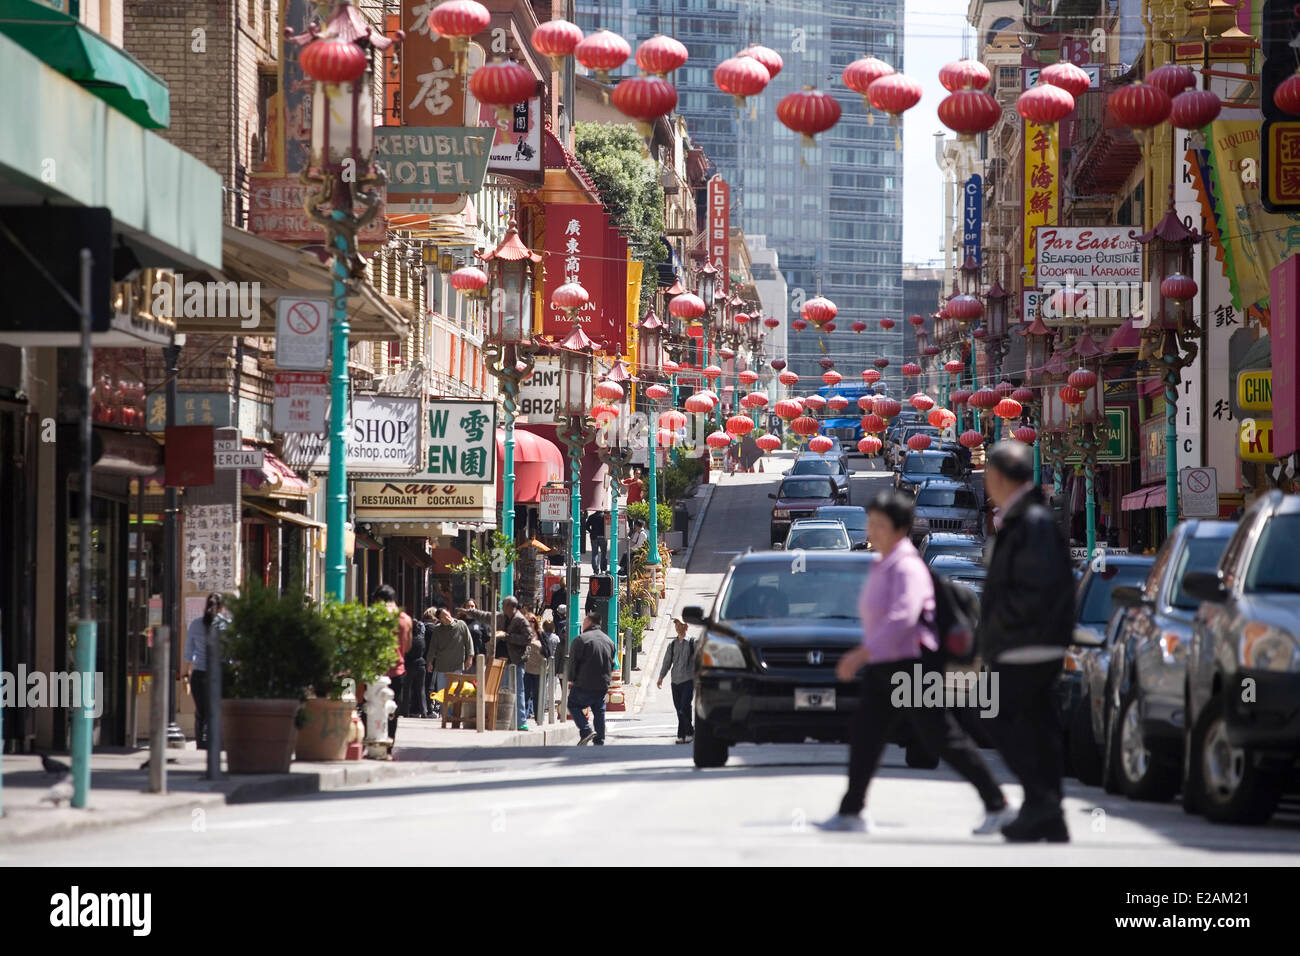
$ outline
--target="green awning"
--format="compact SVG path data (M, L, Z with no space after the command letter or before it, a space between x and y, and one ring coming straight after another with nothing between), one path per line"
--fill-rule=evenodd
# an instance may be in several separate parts
M167 128L170 122L169 92L166 84L128 53L85 26L75 18L34 0L0 0L0 32L143 127L154 129Z

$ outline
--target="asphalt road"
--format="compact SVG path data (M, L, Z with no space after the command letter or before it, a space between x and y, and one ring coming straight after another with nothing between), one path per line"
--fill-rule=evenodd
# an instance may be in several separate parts
M481 751L428 776L263 804L230 806L51 842L0 848L0 865L354 865L380 851L394 863L650 865L881 865L936 864L1007 865L1294 865L1300 850L1300 823L1284 816L1261 828L1219 826L1184 814L1178 804L1140 804L1067 781L1066 815L1073 841L1068 845L1007 846L997 837L973 837L969 830L981 815L974 791L943 767L935 771L909 770L899 749L890 747L868 797L877 833L826 835L812 825L835 811L844 783L846 748L841 745L744 745L734 748L728 766L707 772L694 769L689 746L677 745L669 688L648 694L642 712L610 721L609 746ZM768 498L777 474L733 475L721 481L699 536L678 605L709 603L731 558L740 551L766 546ZM860 505L885 475L855 477L852 500ZM1019 800L1019 789L994 754L985 752L1010 797Z

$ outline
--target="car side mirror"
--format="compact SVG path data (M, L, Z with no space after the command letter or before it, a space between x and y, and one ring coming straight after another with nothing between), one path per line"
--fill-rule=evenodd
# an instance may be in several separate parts
M688 624L701 625L706 623L702 607L698 606L686 606L682 612L682 620Z
M857 544L853 545L853 550L862 551L868 550L869 546L869 542L862 542Z
M1071 642L1076 645L1092 647L1099 647L1104 646L1105 640L1104 636L1089 628L1078 626L1073 629Z
M1206 572L1195 571L1186 573L1182 581L1182 589L1197 600L1214 603L1221 603L1226 599L1227 590L1217 572Z
M1112 592L1112 600L1115 605L1128 608L1134 608L1153 603L1146 596L1140 588L1133 586L1117 586Z

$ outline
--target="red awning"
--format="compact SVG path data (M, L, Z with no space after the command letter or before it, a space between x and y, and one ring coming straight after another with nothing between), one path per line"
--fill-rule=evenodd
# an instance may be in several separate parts
M261 470L245 470L241 472L244 494L268 497L304 499L309 495L310 485L296 474L289 466L268 450L264 455L264 464ZM245 448L256 448L251 443L245 442Z
M1166 488L1164 484L1144 487L1125 495L1121 501L1121 510L1126 511L1143 510L1151 508L1163 508L1166 504Z
M514 496L516 504L535 503L539 501L541 488L549 482L564 480L566 475L565 459L561 451L552 441L516 426L514 433L515 444L514 455ZM497 451L497 502L503 501L505 471L504 458L505 429L497 429L496 437Z
M1141 344L1140 332L1134 326L1132 318L1128 318L1107 338L1103 346L1104 352L1112 352L1120 350L1137 350Z

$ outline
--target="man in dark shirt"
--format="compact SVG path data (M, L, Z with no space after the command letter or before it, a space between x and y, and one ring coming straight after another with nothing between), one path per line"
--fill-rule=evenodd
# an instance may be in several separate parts
M584 521L583 526L589 537L591 542L592 568L594 573L601 574L608 572L608 548L605 524L605 512L591 511Z
M570 647L567 676L570 683L568 701L569 712L580 732L579 746L591 743L602 746L605 741L605 717L606 697L611 683L614 666L615 648L613 641L598 626L597 617L589 613L584 617L583 631ZM594 732L583 710L591 708Z

